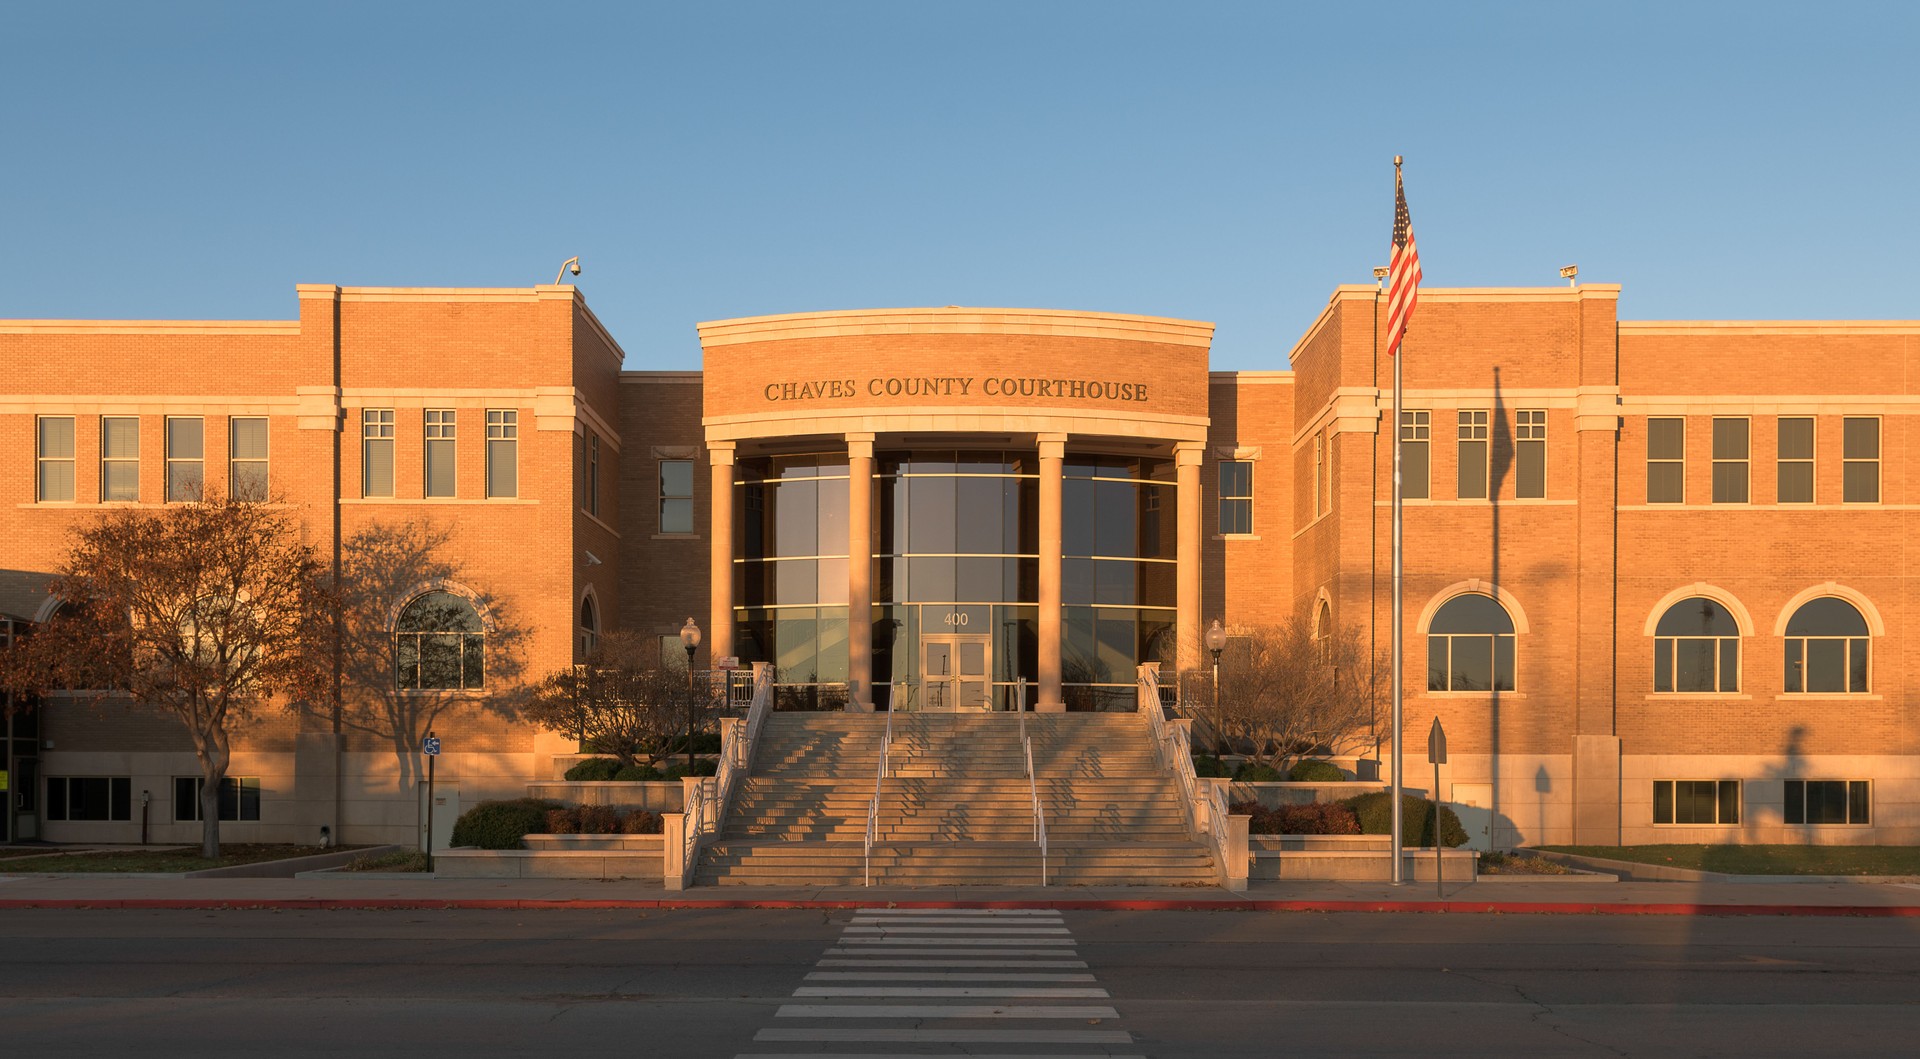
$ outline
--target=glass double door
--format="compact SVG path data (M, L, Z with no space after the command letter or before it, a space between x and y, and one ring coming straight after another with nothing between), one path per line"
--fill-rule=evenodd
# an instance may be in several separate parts
M951 712L992 710L991 636L984 634L931 634L921 638L921 671L924 681L923 709Z

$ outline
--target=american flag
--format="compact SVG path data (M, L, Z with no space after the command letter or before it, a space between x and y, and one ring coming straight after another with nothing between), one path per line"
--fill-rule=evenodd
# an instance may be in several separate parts
M1387 354L1391 357L1397 354L1407 324L1417 301L1422 273L1400 172L1401 158L1395 157L1395 211L1389 272L1389 312Z

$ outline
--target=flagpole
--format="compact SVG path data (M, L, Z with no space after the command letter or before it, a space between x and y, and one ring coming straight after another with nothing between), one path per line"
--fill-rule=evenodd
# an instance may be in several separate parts
M1402 362L1405 348L1394 350L1391 432L1393 461L1391 515L1391 774L1390 878L1393 885L1404 885L1403 842L1403 748L1402 744L1403 630L1402 574L1403 558L1401 419L1402 415ZM1398 194L1402 155L1394 158Z

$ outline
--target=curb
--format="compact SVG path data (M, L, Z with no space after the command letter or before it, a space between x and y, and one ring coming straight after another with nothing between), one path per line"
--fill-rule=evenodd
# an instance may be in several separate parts
M107 910L303 910L553 910L851 910L876 907L920 909L1022 909L1076 911L1171 911L1591 915L1734 916L1920 918L1920 906L1591 902L1260 900L1218 901L1146 900L873 901L830 900L678 899L635 900L346 898L241 899L22 899L0 899L0 909Z

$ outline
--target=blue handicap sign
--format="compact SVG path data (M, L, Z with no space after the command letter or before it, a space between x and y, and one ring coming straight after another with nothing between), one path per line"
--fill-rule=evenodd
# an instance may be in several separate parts
M438 756L441 752L441 742L438 737L429 735L425 739L423 743L423 752L429 756Z

